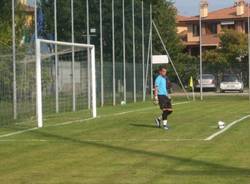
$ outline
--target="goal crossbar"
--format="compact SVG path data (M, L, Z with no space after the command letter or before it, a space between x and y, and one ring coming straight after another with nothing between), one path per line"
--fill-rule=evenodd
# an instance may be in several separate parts
M36 106L37 122L38 128L42 128L43 126L43 109L42 88L42 65L41 48L41 44L50 44L66 46L71 46L72 48L77 47L85 48L89 49L90 53L91 74L91 88L92 96L91 94L92 100L92 117L95 118L97 117L96 100L96 72L95 51L95 46L90 44L84 44L67 42L55 41L48 40L42 39L36 39Z

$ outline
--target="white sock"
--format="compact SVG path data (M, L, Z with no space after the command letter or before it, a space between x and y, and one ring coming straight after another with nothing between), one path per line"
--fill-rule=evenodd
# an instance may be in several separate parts
M167 126L167 120L163 120L163 125L166 126Z

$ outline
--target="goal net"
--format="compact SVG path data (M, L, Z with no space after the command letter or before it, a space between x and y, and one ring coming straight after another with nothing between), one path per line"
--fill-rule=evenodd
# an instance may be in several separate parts
M52 113L73 112L85 109L90 109L93 118L97 117L96 106L96 86L95 51L94 45L65 42L37 39L36 44L36 97L37 101L36 105L37 119L38 127L43 127L43 117Z

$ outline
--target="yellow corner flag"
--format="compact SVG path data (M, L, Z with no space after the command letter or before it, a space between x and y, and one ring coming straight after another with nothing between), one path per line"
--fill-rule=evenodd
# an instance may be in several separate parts
M193 77L191 75L189 83L189 87L193 88L192 89L193 97L193 101L195 101L195 95L194 88L194 84Z
M194 83L192 75L189 82L189 87L194 88Z

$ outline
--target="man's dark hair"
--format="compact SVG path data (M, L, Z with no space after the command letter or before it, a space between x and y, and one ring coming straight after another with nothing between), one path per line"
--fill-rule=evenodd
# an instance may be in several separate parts
M160 66L159 69L159 71L162 71L163 69L167 70L167 67L165 66Z

